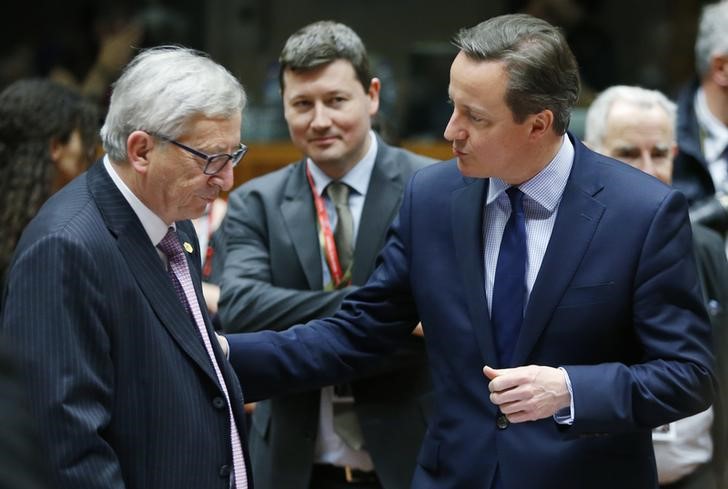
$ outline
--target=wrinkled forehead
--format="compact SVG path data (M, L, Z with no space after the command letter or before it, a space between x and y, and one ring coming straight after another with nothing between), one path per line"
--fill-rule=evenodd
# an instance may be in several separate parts
M645 104L619 100L612 104L607 115L607 127L605 133L605 140L616 137L629 140L642 140L646 137L662 144L670 144L674 142L675 138L674 122L667 111L657 104Z

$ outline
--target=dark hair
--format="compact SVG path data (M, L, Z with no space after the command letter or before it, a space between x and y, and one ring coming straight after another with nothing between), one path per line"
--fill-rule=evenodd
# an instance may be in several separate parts
M279 82L282 91L284 87L283 73L287 69L298 71L307 71L340 59L348 61L352 64L358 79L366 92L369 90L372 77L366 49L360 37L350 28L343 24L331 21L318 21L300 29L289 37L285 44L279 57Z
M55 189L53 187L57 170L51 158L51 143L54 139L63 144L67 143L75 130L79 131L82 143L89 163L95 153L97 143L99 118L97 108L73 90L44 79L23 79L13 83L0 93L0 203L0 225L3 231L0 235L0 281L4 276L15 246L24 228Z
M452 43L470 58L483 61L500 61L504 63L508 78L505 101L512 112L516 122L523 122L527 116L549 108L554 115L554 130L560 134L565 133L569 125L570 113L578 98L580 85L577 62L560 30L545 21L526 14L512 14L492 18L473 27L459 31Z

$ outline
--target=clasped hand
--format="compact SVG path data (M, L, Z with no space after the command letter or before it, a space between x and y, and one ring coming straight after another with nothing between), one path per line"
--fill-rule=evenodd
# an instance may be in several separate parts
M565 373L560 369L542 366L531 365L521 367L501 369L494 369L488 366L483 367L483 373L490 381L488 385L490 393L490 399L511 422L516 423L541 419L552 416L559 410L570 406L571 398L566 384Z

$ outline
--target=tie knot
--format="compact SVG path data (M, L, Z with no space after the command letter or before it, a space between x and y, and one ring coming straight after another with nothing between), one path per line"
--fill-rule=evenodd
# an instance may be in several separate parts
M505 190L510 200L511 206L512 211L522 213L523 205L522 203L524 194L517 186L512 186Z
M162 240L158 243L157 248L163 252L171 262L179 258L184 253L182 247L179 242L178 236L174 228L170 227L167 233Z
M337 206L348 206L349 186L346 184L339 181L333 181L328 185L326 190L329 197L333 203Z

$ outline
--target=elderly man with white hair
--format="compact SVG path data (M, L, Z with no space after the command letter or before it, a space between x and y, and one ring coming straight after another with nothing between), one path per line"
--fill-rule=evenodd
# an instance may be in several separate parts
M0 330L8 335L22 360L33 413L40 427L41 438L55 488L64 489L133 489L166 488L245 489L248 485L244 439L243 399L239 383L215 339L201 294L199 245L190 218L199 217L220 192L232 188L234 167L247 151L241 143L241 115L246 96L239 82L225 69L202 53L178 47L163 47L140 52L115 84L102 134L106 156L53 196L26 229L9 272Z
M585 131L585 142L595 150L636 167L669 185L672 181L673 163L677 147L675 139L675 105L660 92L632 86L614 86L606 90L595 99L587 113ZM715 489L724 487L726 435L725 391L720 392L713 407L703 412L658 428L652 432L660 485L667 488ZM727 386L726 363L724 359L728 329L728 270L721 237L713 231L698 224L693 224L694 249L704 297L714 331L718 378L722 387Z
M680 95L678 102L677 129L677 139L679 150L674 162L674 186L685 194L695 209L701 209L704 221L719 231L728 231L728 174L728 0L723 0L705 6L700 18L695 46L696 78Z

